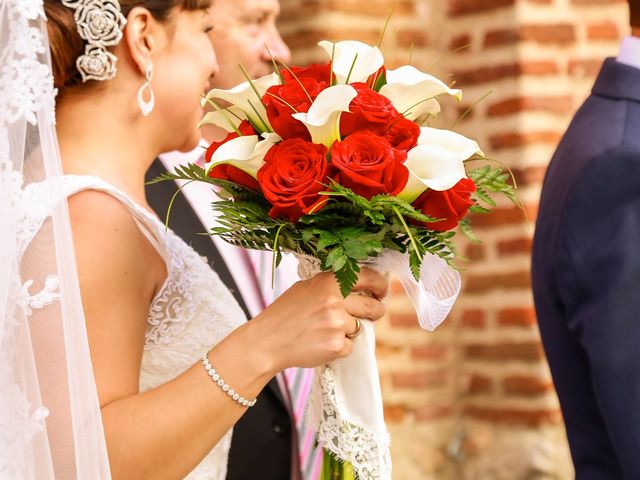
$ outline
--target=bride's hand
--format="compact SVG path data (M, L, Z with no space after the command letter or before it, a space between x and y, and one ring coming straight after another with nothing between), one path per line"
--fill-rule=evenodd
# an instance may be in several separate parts
M322 273L310 279L296 283L263 312L247 325L247 332L265 351L266 358L274 372L293 366L312 367L351 354L354 342L345 336L355 331L357 327L356 317L377 320L385 314L385 308L381 300L386 296L389 282L387 276L363 267L353 292L346 299L341 296L338 285L332 273ZM369 295L357 294L366 291Z

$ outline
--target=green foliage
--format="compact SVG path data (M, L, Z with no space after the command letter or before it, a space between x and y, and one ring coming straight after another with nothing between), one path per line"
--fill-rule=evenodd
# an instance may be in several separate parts
M415 278L419 279L422 260L426 254L436 255L452 266L456 257L454 241L455 231L440 232L429 229L429 224L439 220L425 215L400 198L384 194L367 199L332 181L324 193L329 201L319 210L303 216L294 224L285 219L273 219L269 217L270 205L260 193L228 181L209 178L201 167L191 164L176 169L175 173L167 173L149 183L171 180L204 181L221 189L224 198L211 204L218 215L218 225L209 232L232 244L246 248L274 251L274 265L278 264L283 251L291 251L319 258L322 271L332 271L338 280L342 295L347 296L355 285L362 261L381 255L385 249L408 253L410 270ZM484 166L468 173L478 187L470 213L489 213L489 207L496 206L491 194L501 194L515 202L515 191L508 181L510 177L499 168ZM478 242L466 218L460 225L460 230L473 240Z
M487 165L469 172L468 176L474 181L478 189L477 194L478 199L491 206L495 206L495 202L491 197L490 193L495 193L504 195L513 202L517 203L515 188L509 182L511 175L503 172L502 168Z

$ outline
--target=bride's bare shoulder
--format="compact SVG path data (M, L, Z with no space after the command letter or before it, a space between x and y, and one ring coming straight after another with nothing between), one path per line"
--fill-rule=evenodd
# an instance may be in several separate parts
M69 197L69 207L83 304L93 364L101 407L119 398L138 393L139 371L149 306L158 286L166 275L163 261L142 232L127 206L107 193L88 190Z
M86 190L69 197L68 203L76 250L81 250L81 253L96 257L107 256L112 262L134 260L140 254L136 250L143 249L148 242L140 229L128 207L119 200L107 193L95 190Z
M150 301L166 275L164 262L155 248L141 230L128 207L119 200L106 193L94 190L86 190L71 196L68 201L79 275L84 298L97 292L100 297L110 296L122 303L128 299L142 305L145 312L149 305L144 300Z

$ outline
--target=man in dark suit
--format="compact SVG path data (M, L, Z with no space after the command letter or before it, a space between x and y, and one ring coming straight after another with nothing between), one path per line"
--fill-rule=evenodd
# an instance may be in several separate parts
M284 376L271 381L260 394L254 408L248 410L234 428L228 466L227 480L282 480L300 478L295 425L292 416L291 403ZM256 3L249 0L217 0L211 10L216 25L211 37L218 56L220 71L213 80L213 87L227 89L244 80L237 64L241 63L253 77L258 77L271 72L273 67L264 45L268 45L271 52L285 62L289 61L289 51L276 29L275 21L279 11L279 0L267 0ZM198 234L208 230L206 218L211 216L210 203L215 199L209 191L199 198L192 195L199 190L193 185L184 190L185 195L178 195L173 205L169 226L198 252L209 260L212 267L231 291L250 319L257 309L265 306L248 255L238 249L220 251L226 246L217 244L209 237ZM146 187L148 203L164 219L168 205L178 186L172 181ZM166 172L171 157L162 155L162 159L156 159L147 174L147 180ZM202 149L183 155L181 162L196 162ZM207 136L220 138L221 132L209 131Z
M574 117L549 166L544 183L534 241L532 273L534 295L541 334L564 416L568 438L578 480L640 480L640 0L630 0L632 35L624 39L619 57L606 59L591 94Z

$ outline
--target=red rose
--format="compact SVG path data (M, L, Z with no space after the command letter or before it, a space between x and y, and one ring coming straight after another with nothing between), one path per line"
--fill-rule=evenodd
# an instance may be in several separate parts
M382 135L398 118L399 114L389 99L371 89L365 83L355 83L350 85L357 90L357 95L350 104L349 108L350 112L346 112L342 113L340 121L340 130L342 138L356 131L365 130L369 130L377 134Z
M209 171L208 175L210 178L226 180L246 187L255 191L260 191L260 187L258 181L250 175L242 170L232 165L226 164L220 164L215 166Z
M406 159L406 152L393 148L385 138L368 131L362 131L354 133L341 142L335 142L331 149L331 164L333 169L338 170L332 176L339 184L352 190L359 195L369 199L375 195L384 193L396 196L406 185L408 178L408 170L403 163Z
M299 139L288 139L272 147L264 158L265 163L258 171L258 179L265 197L273 206L269 214L273 218L285 217L295 223L303 215L317 209L328 200L318 192L325 190L328 163L326 157L327 149L324 145L315 144Z
M441 231L446 231L455 228L465 215L474 202L470 198L472 193L476 191L476 186L472 179L464 178L450 189L445 191L437 191L429 189L422 194L413 202L413 206L427 215L436 218L445 219L437 222L424 223L424 226L432 230Z
M205 163L209 163L214 152L223 144L239 136L235 131L228 133L225 139L219 142L212 142L208 148L205 154ZM244 135L257 135L257 133L252 126L247 120L243 120L238 127L238 130Z
M316 96L329 85L325 82L319 82L310 77L301 77L299 81L293 80L282 85L275 85L269 88L263 97L268 119L274 131L284 139L293 138L299 138L310 141L311 137L307 127L300 121L292 117L295 112L307 113Z
M419 137L421 133L420 128L416 123L400 115L384 133L384 136L394 148L407 151L413 148L417 145Z
M319 83L326 83L328 87L335 76L332 74L330 61L324 64L314 64L304 67L296 66L290 67L291 72L287 69L282 69L281 73L284 83L295 82L294 74L297 79L310 78L314 79Z

